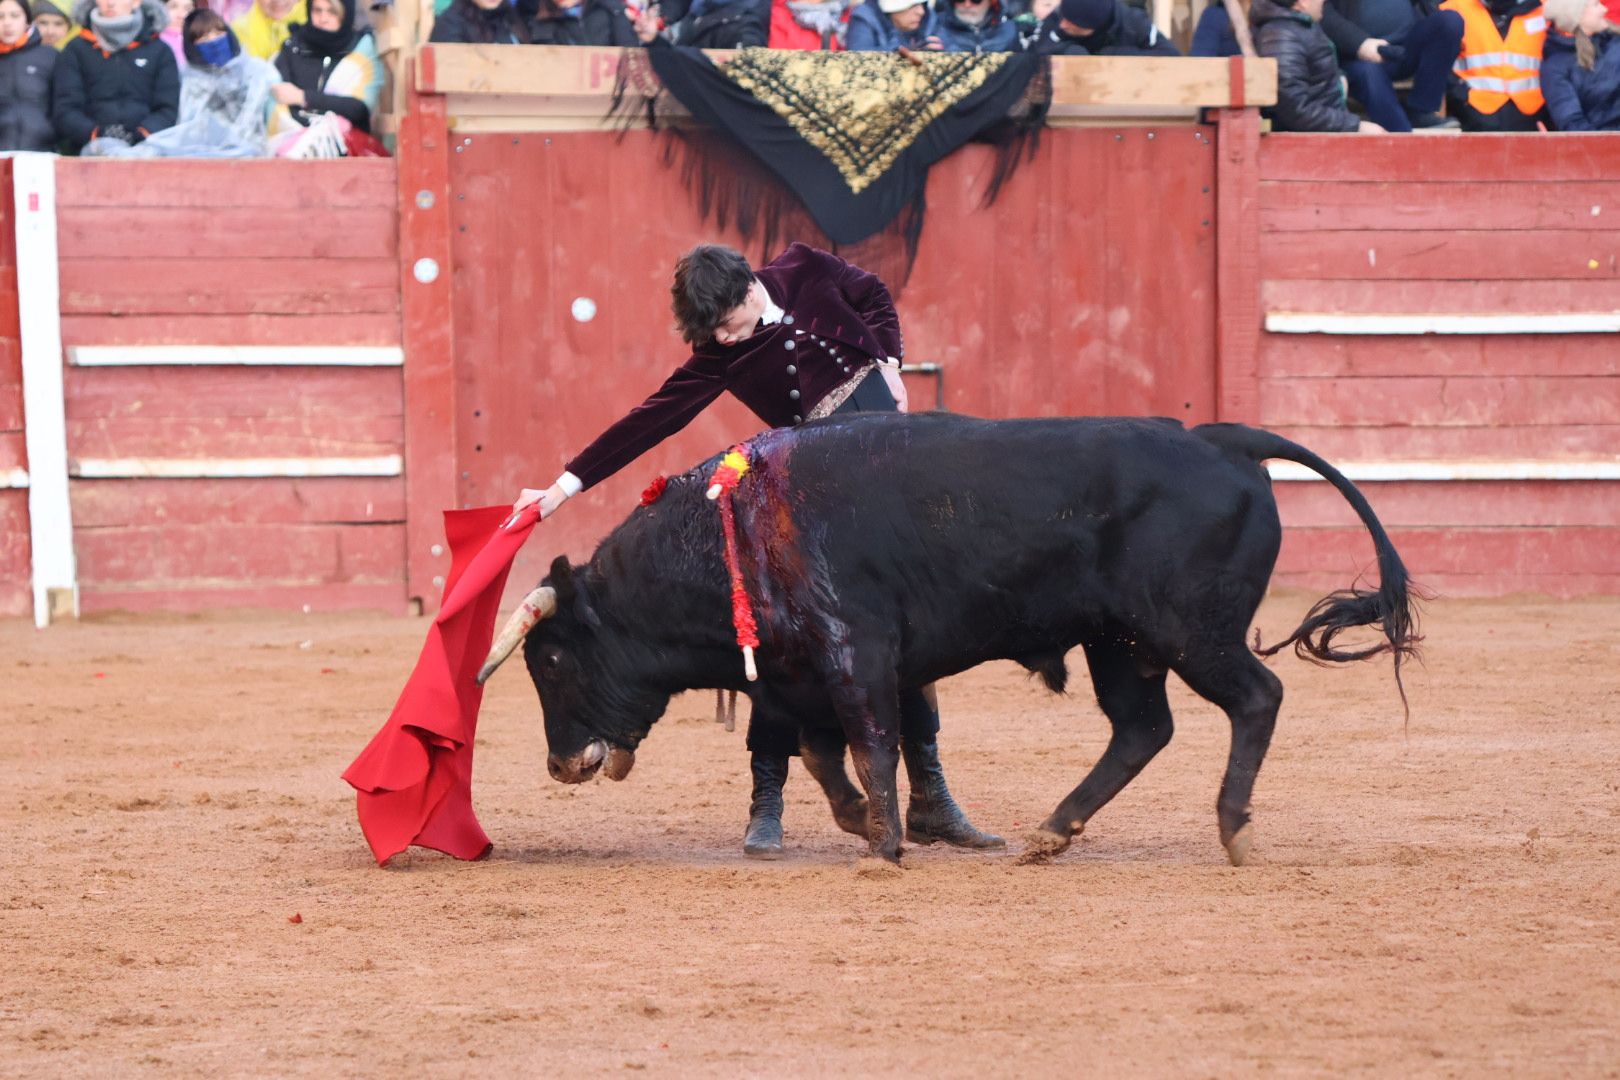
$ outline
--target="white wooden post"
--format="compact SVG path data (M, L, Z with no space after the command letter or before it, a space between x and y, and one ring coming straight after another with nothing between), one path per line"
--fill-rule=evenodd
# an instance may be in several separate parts
M55 606L78 616L79 606L68 481L60 311L54 154L20 153L13 157L17 269L25 424L25 444L28 457L33 599L36 627L48 626Z

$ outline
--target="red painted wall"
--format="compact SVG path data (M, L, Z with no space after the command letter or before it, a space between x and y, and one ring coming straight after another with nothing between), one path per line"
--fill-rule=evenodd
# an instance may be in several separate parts
M708 238L757 247L704 222L650 132L449 136L423 108L396 162L59 162L64 344L401 344L411 352L412 391L397 369L66 369L70 456L410 455L407 479L73 481L72 490L85 607L203 607L242 604L399 607L406 594L435 599L437 516L444 503L504 503L524 484L546 484L581 445L656 385L682 357L667 314L668 271L680 250ZM944 364L947 408L981 414L1138 413L1253 420L1290 434L1335 460L1479 459L1614 460L1620 441L1620 354L1613 335L1352 337L1260 333L1265 311L1448 312L1620 309L1620 230L1601 227L1620 211L1620 140L1607 136L1420 138L1236 137L1217 162L1214 128L1052 130L991 211L978 208L991 154L970 146L935 169L917 268L899 300L911 360ZM1365 484L1420 581L1451 595L1531 590L1560 595L1620 592L1620 485L1610 482ZM512 579L521 588L559 551L580 557L630 509L651 476L684 468L758 427L729 400L544 526ZM1288 533L1277 580L1313 588L1340 587L1371 562L1369 543L1343 503L1318 483L1278 485ZM8 161L0 167L0 467L25 466ZM0 490L0 613L28 612L27 492ZM850 256L891 273L894 249L870 244ZM445 275L424 285L411 272L423 253L438 259ZM935 384L912 376L913 402L930 406ZM576 296L596 302L592 322L569 315ZM1216 251L1216 197L1230 227ZM802 218L783 239L815 236Z
M396 345L400 344L397 191L392 160L97 163L63 158L57 164L63 345ZM399 476L290 479L73 479L70 484L82 609L182 610L240 605L404 610L404 480ZM241 458L360 457L402 453L405 423L400 368L189 366L91 368L65 367L65 405L70 463L89 457Z
M0 473L27 468L25 442L15 244L14 200L12 186L12 162L8 159L0 159ZM28 490L0 488L0 615L24 615L32 611Z
M1163 413L1197 423L1214 417L1214 156L1210 128L1170 128L1047 132L1038 156L1014 176L994 209L978 209L993 155L984 147L967 147L934 169L928 191L929 213L913 275L899 299L909 361L943 364L947 408L989 416L1113 413ZM468 505L509 501L522 485L547 485L573 453L652 390L686 356L671 328L667 289L674 259L694 243L719 239L758 255L737 233L705 224L653 133L474 136L455 139L450 161L455 282L456 422L461 500ZM578 500L544 526L514 576L514 583L533 582L553 554L586 555L599 537L627 514L652 476L685 468L759 428L758 421L728 398L702 416L686 431ZM932 406L934 383L916 376L909 386L915 406ZM595 301L596 319L578 323L568 309L577 296ZM818 238L803 222L781 241Z
M1259 162L1261 311L1424 313L1544 313L1620 310L1620 140L1613 136L1381 138L1275 135L1262 140ZM1620 345L1616 334L1365 336L1262 334L1259 349L1259 423L1297 439L1333 460L1531 459L1552 461L1615 460L1620 451ZM1418 579L1448 596L1537 591L1560 596L1620 592L1620 483L1600 481L1365 484L1364 489ZM1319 484L1284 483L1277 488L1288 532L1278 574L1280 582L1330 588L1371 563L1371 545L1346 506Z

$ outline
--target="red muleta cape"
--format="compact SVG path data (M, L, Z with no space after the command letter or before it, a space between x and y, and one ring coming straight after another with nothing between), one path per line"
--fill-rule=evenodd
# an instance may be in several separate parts
M416 665L388 720L342 776L356 789L359 824L380 866L412 844L434 849L464 860L482 858L493 846L472 811L471 788L474 739L483 690L474 679L489 650L500 600L513 559L539 519L536 507L525 510L508 529L500 527L512 516L510 506L444 511L446 536L452 559L440 607Z

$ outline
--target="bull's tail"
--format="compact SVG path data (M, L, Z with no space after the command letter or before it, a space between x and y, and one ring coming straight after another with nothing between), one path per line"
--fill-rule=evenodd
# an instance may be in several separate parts
M1403 660L1417 656L1421 638L1416 600L1423 595L1410 581L1409 574L1371 506L1352 482L1324 459L1300 445L1268 431L1234 424L1205 424L1194 429L1194 433L1222 449L1248 457L1257 463L1274 458L1292 461L1313 470L1333 485L1354 509L1374 540L1380 580L1376 590L1355 587L1335 592L1318 601L1291 635L1267 647L1254 647L1260 656L1271 656L1291 644L1299 657L1318 663L1356 661L1386 652L1391 653L1403 706L1408 705L1400 673ZM1362 648L1339 648L1334 641L1343 631L1370 625L1382 630L1383 640Z

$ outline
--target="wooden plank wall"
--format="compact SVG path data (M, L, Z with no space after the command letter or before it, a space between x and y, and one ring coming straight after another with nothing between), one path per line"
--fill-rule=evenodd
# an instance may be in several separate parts
M929 182L927 219L914 274L899 299L909 361L944 365L946 408L986 416L1128 413L1171 415L1196 423L1214 418L1214 152L1210 128L1166 127L1051 131L990 210L978 205L995 158L984 146L968 146L936 166ZM509 502L523 483L546 485L586 442L656 387L685 356L670 323L668 288L674 260L695 243L717 240L760 252L733 230L705 224L653 132L454 136L450 165L455 276L456 432L463 504ZM682 433L549 520L512 575L513 585L532 584L553 554L583 555L633 508L643 488L657 473L679 471L759 429L757 418L725 398ZM897 281L893 252L879 245L849 256ZM935 384L924 376L907 376L915 408L932 408ZM802 218L785 222L780 245L818 236ZM595 319L578 322L569 310L579 296L594 300Z
M393 160L113 162L62 159L58 166L63 348L91 345L400 345L396 186ZM71 492L83 610L277 606L404 608L404 478L335 476L213 479L73 479ZM65 386L70 473L89 458L233 459L373 457L403 452L402 377L399 367L69 366Z
M1261 305L1265 312L1537 314L1620 310L1620 141L1611 136L1384 138L1272 135L1262 140L1260 159ZM1338 461L1620 460L1620 334L1381 336L1265 333L1259 345L1259 421ZM1537 591L1559 596L1620 592L1620 483L1600 481L1366 483L1363 487L1417 575L1448 595ZM1278 484L1288 533L1278 580L1320 587L1345 584L1346 575L1370 563L1371 546L1339 497L1318 483Z
M0 479L14 471L27 469L25 444L15 243L15 231L11 160L0 158ZM30 543L27 488L0 486L0 616L29 614L32 607Z

